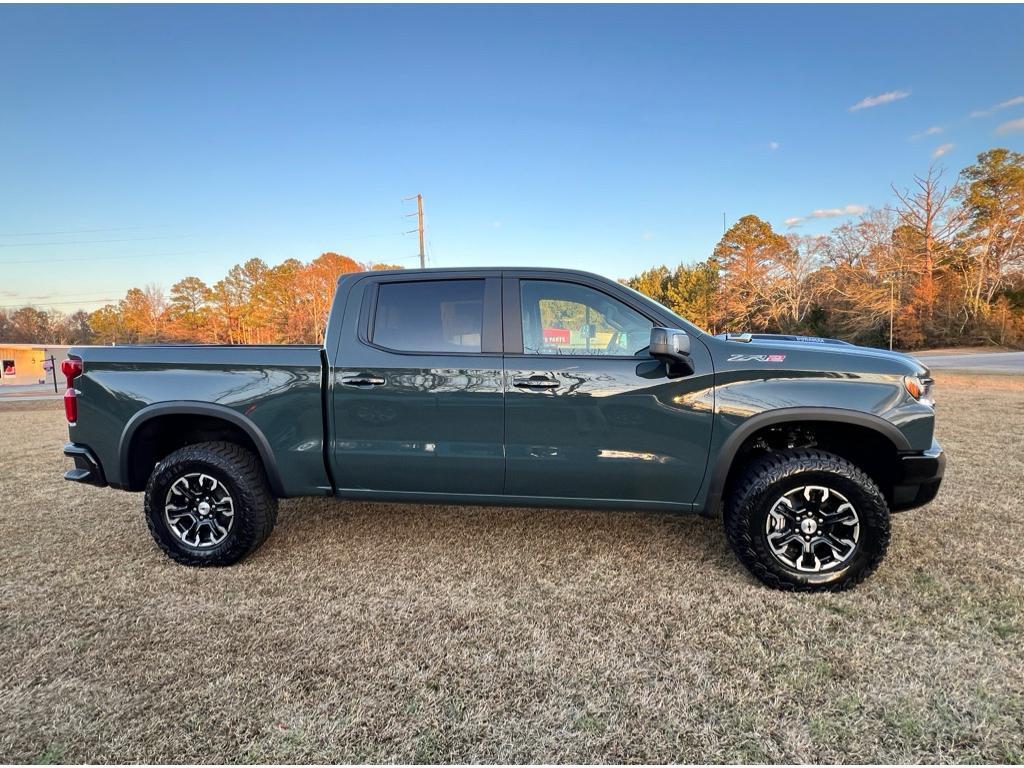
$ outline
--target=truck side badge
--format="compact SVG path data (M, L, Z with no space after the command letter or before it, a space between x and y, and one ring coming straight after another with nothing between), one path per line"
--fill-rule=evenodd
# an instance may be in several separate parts
M731 362L771 362L769 363L783 362L787 356L783 354L757 355L734 354L729 356L728 361Z

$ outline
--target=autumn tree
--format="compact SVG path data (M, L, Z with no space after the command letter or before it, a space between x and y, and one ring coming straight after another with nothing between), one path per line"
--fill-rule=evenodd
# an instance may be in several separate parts
M1009 274L1024 267L1024 154L997 147L978 155L976 163L961 171L959 192L968 220L963 240L966 256L960 266L965 278L967 304L974 317L984 317L995 295L1004 285Z
M50 332L50 320L47 312L30 306L26 306L18 309L11 313L9 320L11 334L15 343L28 343L45 341L49 340Z
M184 278L173 285L170 290L167 311L170 333L176 339L188 341L208 340L211 338L209 329L211 312L208 303L211 296L211 290L204 281L194 275Z
M901 301L906 272L900 261L900 252L893 247L893 232L896 220L891 211L871 209L853 222L838 226L821 244L820 257L823 265L812 277L822 302L827 308L832 326L839 336L862 342L879 343L887 336L892 301Z
M152 284L142 289L133 287L119 303L118 308L121 324L131 343L152 343L165 340L164 325L165 298L162 289Z
M787 239L773 230L771 225L754 215L746 215L734 224L724 235L713 251L712 258L718 270L722 293L720 308L724 317L724 329L733 331L763 330L769 327L772 313L770 304L772 272L775 266L790 255L791 246Z
M288 259L281 263L268 269L255 293L255 300L263 302L266 312L266 319L273 336L273 341L284 343L300 343L307 339L293 333L295 326L292 319L302 314L301 297L296 288L305 265L296 259Z
M81 310L69 315L28 306L12 310L0 309L0 341L25 342L124 344L171 340L181 342L224 342L234 344L273 343L309 343L322 341L338 278L345 273L375 269L402 269L401 265L383 264L365 265L339 253L325 252L308 264L292 258L271 267L256 257L231 267L225 276L211 287L197 276L188 276L173 284L167 297L158 285L129 289L122 300L88 313Z
M802 330L818 296L818 285L810 278L817 269L824 249L824 238L808 236L791 235L787 239L789 248L779 252L770 268L767 288L770 298L769 313L776 327L783 332L793 333Z
M899 224L894 233L894 246L901 249L904 263L914 277L909 297L910 308L922 329L922 337L935 336L937 318L936 313L943 285L942 279L955 254L955 244L966 223L965 211L955 201L955 190L941 185L942 171L932 166L926 175L914 177L914 190L902 190L892 187L899 203L895 210Z
M81 309L69 315L55 311L45 313L47 317L47 328L45 337L40 337L30 340L35 342L46 341L56 344L66 345L90 343L92 336L92 332L88 322L88 314Z
M680 264L671 275L667 283L665 297L662 302L678 314L701 328L715 331L720 318L718 305L719 277L717 265L712 260L704 260L690 266Z
M62 340L57 343L72 344L87 344L91 342L92 338L92 331L89 321L89 313L83 310L77 310L70 315L64 318L61 327Z
M214 285L210 295L211 315L220 340L232 344L264 343L271 340L271 330L269 326L270 310L260 298L260 291L270 268L259 258L252 258L242 264L233 266L224 278Z
M296 287L300 300L300 310L293 320L291 332L298 337L313 343L322 343L328 315L332 304L338 278L345 273L361 271L362 266L349 257L328 251L311 262L297 275Z
M622 283L643 294L667 306L667 298L668 284L671 277L671 272L667 266L660 265L644 271L630 278L621 281Z
M124 326L123 320L117 305L108 304L89 314L89 325L92 331L94 343L105 345L109 344L130 343L127 331Z
M622 282L637 291L652 298L686 319L705 329L714 329L717 321L718 274L717 267L710 261L702 261L692 265L679 264L674 271L665 266L654 267Z

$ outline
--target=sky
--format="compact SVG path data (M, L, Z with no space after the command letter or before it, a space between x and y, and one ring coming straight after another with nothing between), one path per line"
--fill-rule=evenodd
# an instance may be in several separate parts
M330 249L360 261L417 266L412 195L424 194L429 266L540 265L584 269L620 279L657 264L690 263L708 257L727 223L754 212L782 232L823 233L867 207L892 205L891 184L908 185L934 161L946 167L949 181L980 152L998 145L1024 152L1024 6L192 6L0 6L0 308L28 303L67 311L96 308L136 285L169 285L189 274L213 283L246 258L309 260Z

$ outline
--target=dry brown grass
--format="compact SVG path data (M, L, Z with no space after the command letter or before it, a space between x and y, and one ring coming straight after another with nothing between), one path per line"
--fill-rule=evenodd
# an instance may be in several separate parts
M950 456L947 481L935 504L896 516L890 556L873 578L848 594L796 596L763 589L736 564L716 521L639 513L504 509L461 509L303 500L284 503L278 528L264 548L238 568L190 571L164 559L147 536L138 496L62 483L64 426L58 403L35 403L0 409L0 638L0 761L781 761L785 762L1024 761L1024 504L1024 382L1006 377L940 376L940 435Z

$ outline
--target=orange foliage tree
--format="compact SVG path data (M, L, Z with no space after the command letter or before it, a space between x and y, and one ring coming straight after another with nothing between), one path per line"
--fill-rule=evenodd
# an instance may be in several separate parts
M254 258L232 267L225 276L211 287L197 276L188 276L172 285L167 299L157 286L131 289L119 303L104 306L88 315L94 343L205 342L235 344L294 343L321 343L338 278L345 273L375 269L400 269L391 265L365 265L339 253L326 252L307 264L291 258L275 266L268 266L262 259Z

